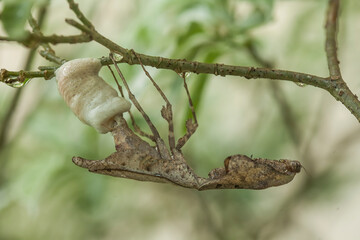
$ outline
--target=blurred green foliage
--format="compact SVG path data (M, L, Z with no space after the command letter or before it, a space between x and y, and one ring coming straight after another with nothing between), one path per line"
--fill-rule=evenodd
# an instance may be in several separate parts
M47 0L29 0L25 1L21 0L3 0L2 5L2 9L0 17L3 27L7 34L11 37L16 39L20 39L26 36L25 25L27 20L30 15L33 6L38 6L44 3Z
M24 29L27 19L30 15L30 11L33 4L33 2L31 1L4 1L3 12L2 10L1 17L1 21L5 30L10 37L19 38L24 37L25 33L25 29Z
M54 81L33 80L25 89L11 119L6 143L0 151L0 239L211 239L317 239L336 239L337 235L318 230L311 216L312 209L341 205L341 196L352 197L351 193L344 191L354 182L358 183L356 164L360 152L353 147L359 142L360 130L352 116L321 90L309 87L301 88L291 83L278 83L284 101L279 102L267 80L248 81L241 78L191 74L187 79L196 108L200 127L184 149L184 154L197 172L204 177L212 168L221 166L224 158L232 154L244 154L277 159L284 158L301 160L306 169L288 185L261 191L233 190L198 192L167 185L140 182L92 174L71 164L71 156L81 156L91 159L101 159L113 152L113 142L110 135L100 135L93 129L84 125L72 114L58 94ZM278 68L307 72L319 75L327 75L323 46L323 21L327 1L283 1L261 0L254 1L218 0L192 1L141 0L135 1L79 1L79 6L92 20L98 31L125 47L147 54L207 62L214 62L248 66L262 66L250 53L249 42L253 45L264 59ZM162 101L138 66L120 65L135 94L166 139L167 124L160 116ZM174 105L176 136L182 136L185 120L191 116L181 78L173 72L148 68ZM19 37L23 32L26 17L35 1L3 1L1 18L4 29L9 36ZM62 20L70 14L65 1L51 1L44 30L46 34L69 34L74 32ZM55 47L57 54L66 59L107 56L107 50L95 43L76 45L60 45ZM14 92L6 86L0 85L0 123L4 118ZM342 18L355 17L357 3L345 3ZM283 121L283 116L290 114L299 133L295 142L291 136L294 129ZM109 71L102 69L101 75L115 86ZM137 122L146 131L146 126L138 113L134 111ZM358 83L352 81L356 72L348 76L349 85L360 87ZM286 104L292 109L292 113L281 111L281 104ZM49 64L39 58L35 64L44 65ZM327 221L326 213L321 213L320 220ZM351 52L360 53L359 47L355 45ZM353 61L344 61L344 65L354 66ZM0 51L7 46L2 42ZM32 11L38 10L36 3ZM21 17L15 18L20 11Z

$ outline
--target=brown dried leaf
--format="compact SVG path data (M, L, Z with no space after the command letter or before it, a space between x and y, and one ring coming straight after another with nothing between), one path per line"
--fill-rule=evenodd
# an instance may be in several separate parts
M224 160L224 168L216 168L209 173L209 178L200 186L199 190L214 189L227 189L231 188L244 189L262 189L274 186L277 186L285 184L291 181L294 177L296 173L300 172L301 165L298 161L282 160L278 161L265 159L252 159L244 155L235 155L229 157Z
M171 156L162 140L158 140L159 150L151 146L136 135L129 129L124 119L121 116L118 120L118 125L113 132L114 139L116 147L116 152L112 154L104 160L89 160L79 157L74 157L73 162L80 167L87 168L91 172L118 177L126 178L143 181L147 181L165 183L172 183L183 187L201 190L216 189L262 189L285 184L291 181L294 177L301 169L301 164L297 161L284 160L276 161L265 159L253 159L243 155L236 155L228 157L224 161L224 167L215 169L210 172L208 179L198 177L188 165L180 151L173 149L173 155Z

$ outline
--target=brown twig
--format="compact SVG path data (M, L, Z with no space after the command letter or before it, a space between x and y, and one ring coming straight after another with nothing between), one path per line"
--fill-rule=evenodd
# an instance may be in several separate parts
M175 147L175 139L173 121L172 105L164 93L159 86L153 79L150 74L145 68L141 60L137 54L132 50L131 50L135 55L141 66L146 75L152 83L153 85L156 89L165 102L167 107L163 106L161 110L161 114L164 119L168 122L169 133L168 138L169 145L172 152L173 154L173 150Z
M42 37L43 35L35 19L31 16L28 19L28 21L30 25L31 26L33 31L33 35L37 35ZM47 51L54 52L54 50L53 50L48 42L42 42L40 43L43 48Z
M131 122L136 133L137 133L141 136L145 137L155 142L154 136L151 135L142 131L138 125L137 125L133 116L130 110L128 111L131 121ZM123 98L125 97L123 92L122 87L119 83L114 73L114 72L110 66L108 64L108 69L109 69L116 83L119 90L120 94Z
M92 24L84 15L80 10L77 4L72 0L68 0L68 3L70 8L76 15L79 20L86 26L92 29L94 29L94 26Z
M342 79L342 78L339 65L339 61L337 55L337 46L336 41L337 27L338 23L337 22L338 18L339 6L339 0L329 0L329 4L328 8L325 28L326 30L326 37L325 50L326 50L328 66L330 74L331 80L335 80Z
M47 36L37 33L32 33L28 32L26 36L26 37L19 38L0 36L0 41L2 41L17 42L26 46L35 46L44 43L48 43L56 45L57 44L71 44L84 43L92 41L91 37L89 35L85 34L71 35L67 36L54 34L52 35Z
M153 56L137 53L132 50L126 49L120 46L103 36L95 30L90 29L71 19L66 19L67 23L92 36L93 40L104 46L114 52L119 54L123 57L122 61L131 65L140 64L136 56L137 55L142 60L143 65L150 66L160 69L168 69L175 70L180 73L183 72L192 72L197 74L201 73L225 76L229 75L246 77L247 79L266 78L270 79L283 80L307 84L326 89L329 85L327 80L329 79L309 74L283 70L278 70L262 68L246 67L223 64L217 64L205 63L194 61L190 61L182 59L172 59L161 57Z
M36 34L32 34L31 37L41 43L46 43L57 44L66 43L73 44L90 42L92 40L90 36L85 34L71 35L67 36L59 35L54 34L49 36L41 36Z
M339 61L337 55L337 46L336 39L338 20L338 16L340 0L329 0L325 29L326 31L326 38L325 47L327 58L328 65L330 76L331 82L330 80L327 89L333 97L339 101L341 101L350 112L360 121L360 102L357 96L351 92L346 83L342 78L339 65Z
M131 91L120 69L117 65L115 60L112 56L112 52L110 55L110 59L112 59L115 67L119 75L122 80L125 87L128 92L129 98L142 115L146 121L155 139L160 139L160 135L156 128L152 123L150 120L149 116L145 113L143 109L137 100L134 95Z
M198 124L197 118L195 110L188 87L186 81L186 75L185 73L181 73L181 76L183 80L183 84L187 95L189 105L194 121L193 123L191 119L188 119L186 122L186 133L179 139L178 140L176 147L176 149L180 151L180 150L195 132L197 130Z

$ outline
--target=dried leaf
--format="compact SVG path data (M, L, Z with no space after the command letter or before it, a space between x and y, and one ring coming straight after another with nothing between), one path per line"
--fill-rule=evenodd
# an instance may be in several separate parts
M116 152L103 160L89 160L79 157L74 157L72 162L81 167L86 168L91 172L118 177L127 178L136 180L175 184L183 187L201 190L216 189L262 189L285 184L291 181L294 177L301 169L301 164L297 161L283 160L277 161L265 159L253 159L243 155L236 155L226 158L224 162L224 167L215 169L210 172L207 179L197 176L194 172L188 165L181 152L174 149L172 157L162 141L158 142L159 150L151 146L140 138L129 129L125 120L119 116L117 128L112 132L113 134L116 147Z
M298 161L284 160L277 161L259 158L260 159L253 159L244 155L235 155L229 157L224 160L224 168L216 168L209 173L209 177L204 184L200 186L199 190L214 189L227 189L231 188L244 189L264 189L269 187L282 185L291 181L294 177L296 173L300 172L301 165Z

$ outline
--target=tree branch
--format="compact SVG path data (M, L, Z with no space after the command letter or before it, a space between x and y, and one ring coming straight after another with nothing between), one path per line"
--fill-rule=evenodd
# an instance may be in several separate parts
M50 79L53 74L53 70L33 71L22 71L24 70L18 71L9 71L5 69L1 69L0 74L0 82L3 82L7 84L10 84L16 81L22 82L26 79L33 78L41 78ZM18 78L17 80L14 78Z
M52 34L54 35L45 36L41 35L38 33L31 33L29 32L25 38L15 38L0 36L0 41L2 41L17 42L29 47L36 46L42 43L48 43L56 45L57 44L73 44L90 42L92 40L90 36L86 34L71 35L67 36Z
M67 0L70 7L83 24L71 19L66 19L67 23L80 30L82 34L70 36L61 36L57 35L45 36L35 32L30 35L30 38L34 39L39 43L45 42L54 44L61 43L77 43L88 42L93 40L97 42L110 50L122 56L122 59L117 63L126 63L131 65L143 63L143 65L150 66L160 69L169 69L178 73L191 72L198 74L203 73L224 76L230 75L244 77L248 79L266 78L276 80L283 80L310 85L324 89L330 93L336 99L342 102L357 119L360 123L360 102L355 94L354 95L343 80L341 76L336 50L336 37L339 0L329 0L329 6L327 14L326 29L326 50L327 58L330 74L330 78L326 77L321 77L305 73L291 71L229 65L216 63L212 64L193 61L188 61L184 59L172 59L142 54L136 52L122 47L97 32L91 23L80 10L73 0ZM18 76L41 77L48 78L50 74L53 74L54 70L27 72L22 71L14 72L2 70L0 78L0 81L6 82L8 77ZM102 65L111 65L112 61L107 57L101 59ZM0 40L9 40L13 41L13 39L0 38Z
M70 8L76 15L79 20L86 26L91 29L94 29L94 26L92 24L85 16L80 10L77 4L72 0L68 0L68 3Z
M337 46L336 39L338 20L338 16L340 0L329 0L325 29L326 31L326 37L325 48L326 52L329 71L331 80L328 86L333 86L327 88L331 95L337 100L342 102L345 106L358 120L360 123L360 103L357 96L351 92L346 83L342 78L337 55Z
M276 80L285 80L310 85L324 89L334 96L334 98L343 103L356 118L360 123L360 102L355 94L354 95L343 80L339 81L329 81L329 78L321 77L304 73L282 70L269 69L265 68L245 67L214 63L216 64L203 63L194 61L188 61L184 59L172 59L136 53L132 50L127 49L120 46L103 36L94 29L91 29L71 19L66 19L67 23L90 35L92 39L110 50L119 54L124 58L120 62L125 62L131 65L140 63L135 56L138 55L144 65L151 66L160 69L170 69L179 73L186 72L192 72L197 74L202 73L218 75L224 76L228 75L237 76L241 76L249 79L264 78ZM106 58L103 63L107 62Z

